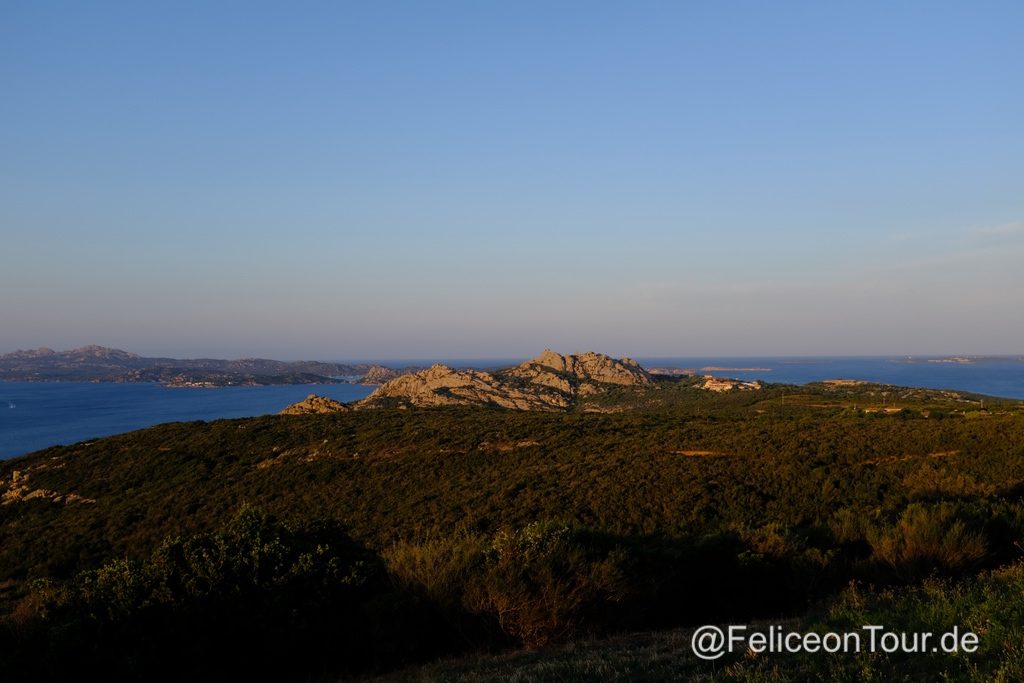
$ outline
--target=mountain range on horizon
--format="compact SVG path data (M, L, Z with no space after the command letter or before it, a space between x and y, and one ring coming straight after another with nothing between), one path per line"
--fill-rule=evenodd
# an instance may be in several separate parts
M116 348L90 345L65 351L43 347L0 355L0 381L68 381L125 383L138 382L159 382L169 386L205 386L338 383L349 382L383 386L374 395L376 401L399 398L413 405L443 405L487 403L492 399L499 405L523 408L565 408L574 397L599 393L601 384L650 384L652 374L630 358L618 359L592 352L564 356L547 349L537 357L508 369L489 372L467 368L454 369L446 365L390 367L373 363L337 363L317 361L280 361L260 358L226 359L180 359L144 356Z
M179 359L159 357L146 357L119 349L94 345L59 352L45 347L0 355L0 381L19 381L28 382L51 381L110 382L120 383L157 382L170 386L207 386L335 383L352 381L376 384L396 376L396 370L369 363L335 363L315 361L281 361L258 358L246 358L230 360L205 358L193 359Z

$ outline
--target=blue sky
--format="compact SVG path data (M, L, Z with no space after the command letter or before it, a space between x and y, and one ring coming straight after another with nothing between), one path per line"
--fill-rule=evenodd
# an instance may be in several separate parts
M157 354L336 358L529 356L546 347L637 355L1021 353L1024 332L1024 7L1020 2L820 3L281 2L6 2L0 10L0 352L43 345L60 348L97 343Z

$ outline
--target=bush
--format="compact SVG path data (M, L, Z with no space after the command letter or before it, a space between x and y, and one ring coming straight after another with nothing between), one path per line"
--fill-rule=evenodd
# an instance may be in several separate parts
M100 677L104 679L129 679L292 676L307 671L371 669L383 655L398 660L403 653L402 638L394 638L395 650L380 651L389 644L373 629L376 601L387 595L388 585L380 562L331 525L293 529L248 506L221 530L184 539L168 539L144 561L115 560L62 584L40 580L15 610L23 637L18 646L19 659L6 662L5 678L17 679L20 671L32 671L32 678Z
M400 540L383 551L382 557L392 577L401 588L421 592L438 604L446 607L461 606L464 588L474 574L479 572L485 560L488 547L487 539L479 535L463 534L438 538L418 543Z
M872 542L875 558L893 568L901 578L913 580L926 576L936 571L947 574L958 574L977 567L985 558L988 552L985 535L969 529L965 522L957 517L955 508L950 504L945 503L930 507L920 504L912 504L905 509L895 525L876 534Z
M532 523L523 529L501 531L494 537L483 572L467 591L466 605L475 612L494 615L503 631L528 647L535 648L585 632L593 632L609 625L607 613L611 605L622 600L626 592L623 568L626 553L616 548L603 548L584 533L558 522Z

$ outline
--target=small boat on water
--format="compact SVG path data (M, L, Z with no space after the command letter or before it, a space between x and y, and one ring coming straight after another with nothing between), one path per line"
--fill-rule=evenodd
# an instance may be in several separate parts
M9 401L9 406L8 404L9 409L13 409L17 407L16 406L14 402Z

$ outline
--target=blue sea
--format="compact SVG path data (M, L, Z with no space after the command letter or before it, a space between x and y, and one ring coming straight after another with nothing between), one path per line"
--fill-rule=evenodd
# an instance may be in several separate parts
M168 422L233 418L275 413L313 392L342 401L355 401L368 395L374 387L344 384L206 388L168 388L155 384L52 383L0 383L0 460L59 444L69 444ZM897 385L957 390L1024 400L1024 360L1019 358L979 359L968 362L935 362L943 359L884 357L781 358L775 357L680 357L676 358L637 358L644 367L675 367L692 369L700 374L797 384L830 379L857 379ZM510 366L524 359L444 360L455 367L497 368ZM430 365L431 359L390 363L394 365Z
M948 357L728 357L637 358L644 367L676 367L693 369L699 374L710 374L738 379L793 384L802 384L830 379L854 379L903 386L956 390L1006 398L1024 399L1024 356L965 358L959 363ZM704 368L723 368L710 370Z
M263 386L255 387L171 388L153 383L128 384L55 382L51 383L0 382L0 460L59 444L64 445L125 432L167 422L236 418L276 413L314 392L344 402L358 400L368 395L374 387L345 384Z

